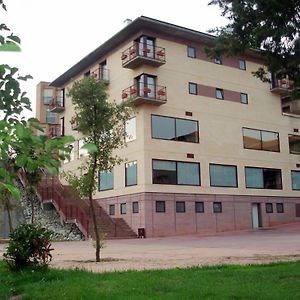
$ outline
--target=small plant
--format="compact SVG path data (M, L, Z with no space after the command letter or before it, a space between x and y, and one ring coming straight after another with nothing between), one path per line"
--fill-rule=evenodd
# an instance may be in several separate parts
M20 270L29 267L33 268L46 267L52 259L52 255L50 253L52 250L50 240L53 233L49 230L42 227L38 224L20 224L10 235L10 241L5 254L4 252L4 256L11 270Z

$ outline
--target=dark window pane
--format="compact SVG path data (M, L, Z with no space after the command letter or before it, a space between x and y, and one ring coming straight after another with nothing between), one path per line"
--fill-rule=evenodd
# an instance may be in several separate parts
M139 203L137 202L132 202L132 212L134 213L138 213L139 211Z
M281 170L275 169L263 169L264 184L264 188L267 189L282 189Z
M195 212L198 213L204 213L204 202L195 202Z
M177 184L190 185L200 185L200 181L199 174L200 174L199 169L199 164L197 163L188 163L178 162L177 165Z
M125 164L125 184L126 186L137 185L137 163L138 162L134 161Z
M191 142L198 142L198 135L199 137L198 130L198 122L196 121L180 119L176 119L176 140L180 141Z
M159 212L164 213L166 211L165 206L165 201L156 201L156 212Z
M184 213L185 211L185 202L183 201L176 201L176 212L179 213Z
M46 114L46 123L55 124L57 123L56 118L57 114L49 111L47 111Z
M156 116L152 115L152 137L155 138L173 140L175 140L175 119L166 117Z
M109 215L115 215L115 205L109 205Z
M190 94L194 94L197 95L197 84L195 83L189 83L189 92Z
M223 89L218 89L217 87L216 92L216 98L222 100L224 100L224 94Z
M222 187L237 187L237 175L236 168L235 166L217 165L210 164L210 182L211 186Z
M196 58L196 49L193 47L188 46L187 51L188 57L192 58Z
M262 149L268 151L280 152L279 151L279 134L275 132L262 131Z
M121 203L120 206L120 213L122 214L126 214L127 210L126 207L126 203Z
M239 62L239 69L244 70L246 70L246 61L242 59L240 59Z
M246 104L248 104L248 95L245 93L241 93L240 95L240 99L241 103Z
M276 209L277 213L284 213L284 208L283 203L276 203Z
M168 161L153 160L153 184L176 184L177 180L176 175L176 162Z
M261 150L262 148L261 138L261 134L260 130L251 129L245 128L243 128L243 136L244 148L249 149Z
M264 188L263 169L259 168L252 168L246 167L245 170L246 188Z
M273 204L271 203L266 203L266 213L273 213Z
M101 171L99 174L99 191L101 191L113 189L113 172L111 171Z
M214 202L213 205L213 212L216 213L222 213L222 203L220 202Z
M289 150L291 154L298 154L299 156L300 152L300 136L296 135L289 135Z
M300 171L293 171L291 172L292 184L292 189L295 190L300 190Z

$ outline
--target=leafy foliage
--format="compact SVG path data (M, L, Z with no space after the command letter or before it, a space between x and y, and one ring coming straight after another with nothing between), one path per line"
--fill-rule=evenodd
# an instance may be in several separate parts
M52 251L50 241L52 232L42 227L38 224L20 224L10 235L10 241L6 253L3 254L9 266L13 270L20 270L29 267L35 268L40 267L44 267L48 265L52 258L51 251Z
M222 11L222 15L229 20L229 24L224 27L211 30L218 35L217 42L213 49L208 52L210 56L219 56L220 54L237 55L245 52L250 49L263 50L259 53L264 60L267 70L261 68L253 74L264 81L268 80L267 71L276 74L279 79L287 76L294 81L294 85L295 89L292 96L295 98L300 97L300 73L299 69L300 61L300 42L299 38L300 22L300 5L299 0L288 0L284 1L278 0L270 0L266 1L256 0L246 0L242 1L238 0L213 0L208 5L218 5Z

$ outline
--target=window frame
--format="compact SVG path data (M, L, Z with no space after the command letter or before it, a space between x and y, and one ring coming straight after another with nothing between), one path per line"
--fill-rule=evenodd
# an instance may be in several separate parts
M248 98L248 94L246 93L241 92L240 95L240 103L244 104L248 104L249 99ZM245 96L246 98L246 102L243 102L242 96Z
M288 134L288 138L289 150L289 154L298 155L300 155L300 150L299 152L295 152L291 151L290 142L290 137L297 137L299 140L300 143L300 135L292 134Z
M124 203L120 203L120 214L123 215L127 214L127 207L126 202ZM125 207L125 211L124 209Z
M159 159L152 159L152 184L166 185L179 186L201 186L201 164L198 162L180 161L169 160ZM154 165L154 161L171 162L175 163L176 180L176 184L170 183L153 183L154 174L154 170L153 165ZM199 165L198 166L199 178L199 185L189 184L178 184L178 163L195 164Z
M128 187L138 185L138 171L137 160L133 160L133 161L126 162L125 165L125 187ZM128 184L127 173L127 164L128 166L131 162L134 165L136 165L136 183L130 184Z
M137 201L133 201L132 204L132 213L134 214L139 213L139 202Z
M237 165L225 164L213 163L209 163L209 169L210 185L211 187L215 187L232 188L238 188L238 180ZM235 169L235 175L236 185L234 186L215 185L212 185L212 180L210 166L217 166L234 167Z
M200 121L196 120L181 118L173 117L162 115L151 114L151 138L154 139L169 141L173 142L192 143L197 144L200 142L199 131L199 122ZM174 136L175 140L164 138L154 137L153 134L153 117L168 118L173 120L174 122L174 131L175 129ZM176 120L182 120L190 122L195 122L197 125L197 133L198 131L197 137L197 141L188 141L178 140L177 133L177 124Z
M191 95L198 95L198 87L197 83L191 82L188 83L189 93ZM194 86L195 88L195 93L192 93L191 90L191 86Z
M114 188L114 175L113 170L110 171L108 170L105 171L99 171L98 174L98 191L100 192L104 191L113 190ZM112 187L107 188L103 189L100 188L101 180L100 181L101 172L103 172L104 174L104 172L108 173L108 171L112 174Z
M220 88L216 88L215 91L215 98L219 100L224 100L224 89ZM218 97L218 92L220 92L221 96L221 97L222 98Z
M155 202L155 212L158 213L165 213L166 211L166 201L158 200L156 201ZM162 208L163 208L162 210L158 210L158 204L162 204Z
M197 57L196 48L191 46L187 45L187 57L192 58L196 59L195 58ZM190 51L188 50L193 49L193 53L194 52L193 56L190 56Z
M214 201L216 202L213 202L213 213L218 213L216 214L221 213L223 212L222 202L218 201ZM218 205L218 210L217 208Z
M135 116L133 117L132 117L126 121L125 122L124 128L125 134L125 142L128 143L136 140L137 138L137 132L136 127L137 129L136 123L137 119L136 121L136 116ZM132 121L133 120L135 119L134 125L135 127L135 135L133 136L128 135L126 131L127 126L128 122Z
M282 171L281 169L271 168L261 167L245 166L244 169L245 187L247 189L251 189L268 190L283 190L282 175ZM247 182L246 171L247 167L249 169L258 169L262 170L263 180L263 185L264 187L247 187ZM280 188L265 188L264 172L264 170L267 170L280 171Z
M241 59L240 57L239 62L239 69L245 71L247 70L246 61L245 59ZM241 67L241 62L243 62L243 67Z
M204 203L203 201L195 201L195 213L204 213L205 212ZM197 208L197 204L202 204L199 206L202 206L202 209L198 210Z
M244 149L260 151L264 151L271 152L280 153L280 136L279 132L272 131L268 130L256 129L257 128L242 127L243 146ZM245 146L244 133L244 129L256 131L258 131L260 136L260 149L248 148ZM271 150L265 149L263 149L263 132L269 133L273 133L277 134L278 144L278 151Z
M274 213L273 205L274 204L270 202L266 202L265 205L265 210L267 214Z
M299 188L294 188L293 179L293 173L297 173L300 174L300 170L291 170L291 187L293 191L300 191L300 185L299 183Z
M109 204L109 215L111 216L115 215L115 204Z
M284 203L282 202L278 203L276 203L276 212L279 213L284 213ZM280 210L279 208L280 206Z
M185 213L186 211L186 206L185 201L176 201L175 204L175 209L176 213ZM182 208L182 210L180 209ZM182 207L181 206L182 204Z

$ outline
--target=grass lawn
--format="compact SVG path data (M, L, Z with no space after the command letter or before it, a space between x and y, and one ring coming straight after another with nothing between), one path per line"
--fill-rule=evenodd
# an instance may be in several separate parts
M300 261L259 266L221 266L197 268L148 271L137 272L133 271L98 274L79 270L58 270L50 269L46 271L26 271L13 273L8 271L4 262L0 260L0 299L9 299L13 295L21 295L20 299L73 299L151 299L250 299L300 299Z

